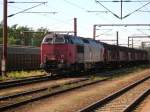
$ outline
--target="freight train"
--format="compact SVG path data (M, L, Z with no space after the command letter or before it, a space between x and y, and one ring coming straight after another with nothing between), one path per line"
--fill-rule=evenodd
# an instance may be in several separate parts
M7 69L8 71L19 70L28 70L39 69L40 67L40 48L36 47L18 46L8 46L7 53L8 51L7 62ZM0 60L2 60L2 45L0 45ZM1 67L1 61L0 63L0 69ZM1 72L1 68L0 70Z
M94 40L90 38L85 38L71 35L59 34L55 34L51 33L53 34L47 34L44 38L41 44L41 68L42 68L48 72L54 72L67 70L68 71L85 71L93 69L98 69L102 68L106 66L121 66L129 64L143 63L147 61L147 52L143 50L141 50L114 45L110 45L102 42L97 41L99 40Z

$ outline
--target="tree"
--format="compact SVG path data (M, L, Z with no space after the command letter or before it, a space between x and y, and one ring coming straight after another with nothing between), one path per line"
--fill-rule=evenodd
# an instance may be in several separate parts
M36 29L38 30L32 30L34 29L27 27L29 26L18 26L18 24L15 24L9 27L8 28L8 44L11 45L18 45L33 46L40 46L40 45L42 41L44 36L48 30L47 28L43 28L43 27ZM3 29L2 24L0 24L0 44L2 44L2 43L3 37L2 39Z
M44 36L48 31L48 29L46 28L40 27L42 28L38 28L35 32L33 38L33 44L31 45L36 46L40 46Z
M32 29L26 26L22 26L16 27L19 25L16 24L15 25L11 25L13 26L9 27L8 33L9 32L8 34L10 35L8 36L9 38L8 37L9 44L13 44L11 43L18 45L23 45L21 44L26 45L30 45L31 42L30 39L32 37L27 34L26 36L25 30L27 32L31 30Z

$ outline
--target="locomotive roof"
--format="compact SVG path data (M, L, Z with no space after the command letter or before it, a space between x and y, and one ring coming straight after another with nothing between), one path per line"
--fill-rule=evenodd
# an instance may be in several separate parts
M92 42L90 43L94 42L104 46L105 48L110 49L116 50L117 49L122 50L129 51L133 52L131 51L143 52L147 52L144 50L132 48L130 48L122 46L113 45L98 41L99 40L94 40L91 38L86 38L78 36L71 35L65 34L49 34L44 37L46 37L52 35L57 35L55 36L59 37L63 36L67 38L67 37L72 39L75 43L76 44L83 44L87 43L87 44L91 42L87 42L90 41Z

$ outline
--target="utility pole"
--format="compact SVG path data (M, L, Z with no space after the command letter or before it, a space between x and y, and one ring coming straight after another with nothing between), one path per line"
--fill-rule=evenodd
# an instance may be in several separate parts
M96 33L96 25L93 25L93 38L95 41Z
M119 44L119 39L118 30L116 33L116 43L118 47Z
M122 0L120 1L121 5L121 21L122 19L122 14L123 10L122 12L123 1Z
M119 46L119 42L118 38L119 34L118 36L118 31L116 31L116 45ZM117 59L119 59L119 48L117 47L116 51L117 49Z
M74 36L77 36L77 18L74 18Z
M133 43L134 44L133 40L133 36L132 39L132 48L134 47Z
M130 47L130 37L128 37L128 47Z
M7 28L7 0L3 0L3 51L2 64L1 71L2 69L2 76L6 76L6 75L7 67L6 69L7 65L7 31L8 33Z
M143 50L144 48L144 42L141 42L141 46Z

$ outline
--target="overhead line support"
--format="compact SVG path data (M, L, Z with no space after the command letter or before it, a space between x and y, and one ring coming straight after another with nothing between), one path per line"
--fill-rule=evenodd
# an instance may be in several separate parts
M3 0L3 50L2 55L3 53L2 60L1 70L2 72L2 76L6 76L7 72L6 74L7 68L6 69L7 65L7 31L8 33L7 24L7 0Z

